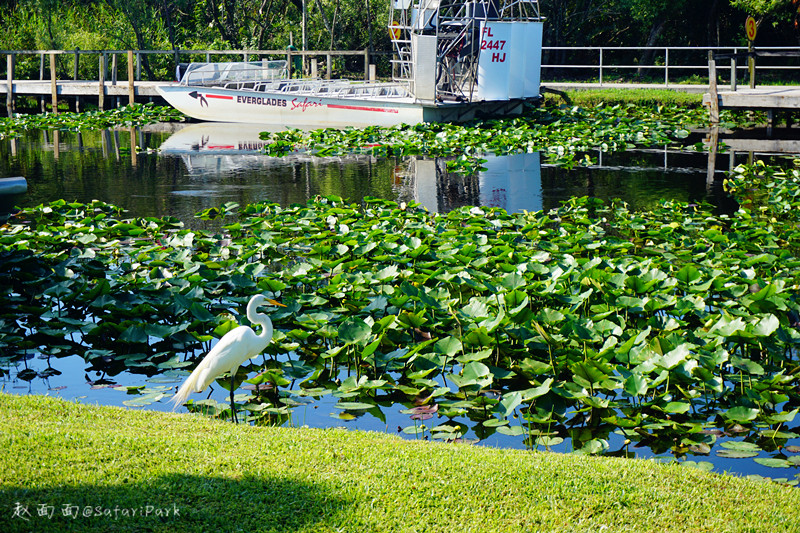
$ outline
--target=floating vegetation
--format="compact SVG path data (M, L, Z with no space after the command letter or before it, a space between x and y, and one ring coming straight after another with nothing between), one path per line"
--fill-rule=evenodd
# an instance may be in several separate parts
M78 113L67 112L26 115L18 114L9 118L0 117L0 139L20 135L25 131L35 129L76 131L90 129L101 129L122 126L137 126L159 122L185 121L185 115L171 107L157 106L149 104L132 104L122 107L109 110Z
M591 108L560 106L549 106L527 109L525 114L518 118L482 121L466 124L439 123L366 128L324 129L305 132L295 129L275 133L263 132L262 138L271 142L265 149L269 155L280 155L306 149L318 155L331 155L356 152L377 155L412 155L423 154L433 157L451 156L456 158L449 170L470 173L481 165L480 155L487 153L501 155L513 153L541 151L551 163L567 166L592 162L583 153L590 150L617 151L640 146L665 146L688 137L691 125L706 124L708 114L701 108L689 108L676 105L663 106L611 105L601 104Z
M221 221L222 232L189 231L175 218L127 218L119 208L99 202L84 204L61 201L20 211L0 231L0 350L22 379L45 377L26 365L33 353L48 360L77 354L108 379L124 370L151 376L189 370L212 341L240 322L247 299L258 291L287 305L270 315L278 330L263 359L242 368L238 383L251 376L236 401L254 424L280 424L288 421L293 410L326 395L336 399L334 416L345 420L369 414L385 421L384 409L399 405L408 416L407 434L453 441L472 434L480 440L496 432L521 438L529 447L546 449L568 440L576 452L627 454L629 446L645 446L658 453L757 458L761 464L782 469L798 467L796 416L800 407L799 343L800 217L800 165L782 169L759 164L738 167L725 182L742 207L733 215L714 215L711 206L666 201L649 212L633 212L623 203L577 197L548 212L510 214L497 208L462 208L440 216L409 205L371 198L356 206L331 197L285 208L275 204L227 205L198 214ZM124 387L135 406L161 400L169 392L155 383L143 389ZM189 402L189 409L226 417L230 410L212 400ZM612 450L608 439L613 432L625 437L624 449Z

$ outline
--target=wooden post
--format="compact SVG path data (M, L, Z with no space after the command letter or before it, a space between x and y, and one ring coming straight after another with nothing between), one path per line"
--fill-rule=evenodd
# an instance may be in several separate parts
M327 54L326 57L326 79L330 80L332 75L332 58L331 54Z
M118 79L118 54L114 53L112 55L112 65L111 76L112 86L116 86ZM119 107L119 96L114 96L112 105L114 108Z
M737 91L737 61L735 55L731 60L731 87L730 85L731 91Z
M51 110L53 114L57 114L58 112L57 80L56 67L56 57L55 53L50 52L50 63L51 85Z
M139 81L141 80L141 54L138 50L136 53L136 80ZM176 59L177 57L177 51L176 53Z
M136 128L132 126L129 131L130 133L131 162L132 167L136 167L137 163Z
M715 179L716 161L718 151L719 137L719 127L715 126L711 128L708 140L708 152L707 175L707 187L710 188L713 184Z
M45 60L45 54L43 51L40 55L40 76L39 80L42 81L44 80ZM43 115L46 110L45 98L41 94L38 98L39 100L40 111Z
M715 59L712 51L708 51L709 77L709 102L710 120L711 124L719 124L719 104L717 84L717 76Z
M755 88L755 58L753 54L753 41L748 39L748 53L749 51L748 59L749 81L751 90Z
M603 86L603 48L601 47L599 51L599 85Z
M106 63L106 57L105 53L101 53L99 59L99 67L98 80L99 78L98 86L99 90L98 99L98 107L100 110L104 110L105 83Z
M313 58L310 60L311 76L312 79L316 79L318 76L318 69L317 58Z
M365 80L369 80L369 73L370 75L369 67L370 63L369 62L369 50L365 48L364 53L364 72Z
M109 151L109 147L111 143L110 130L108 129L103 129L101 132L101 148L102 154L104 159L108 157Z
M79 77L79 60L80 56L79 52L80 48L76 47L74 54L73 79L73 81L77 81ZM80 113L80 96L75 96L75 112Z
M14 73L15 55L11 53L7 55L7 96L6 100L7 112L8 117L13 116L13 81Z
M134 57L132 49L127 51L128 69L128 82L129 104L133 104L135 101L135 93L134 72L133 57Z
M369 75L368 80L372 81L376 80L376 65L374 64L370 64L369 67Z
M120 144L119 131L115 129L111 135L114 152L115 157L116 161L120 161Z
M60 130L54 128L53 132L53 149L54 159L58 160L60 152Z

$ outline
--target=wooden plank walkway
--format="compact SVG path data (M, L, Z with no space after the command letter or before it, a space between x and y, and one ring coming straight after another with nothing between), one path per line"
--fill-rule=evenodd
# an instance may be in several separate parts
M60 80L56 82L57 95L65 97L72 96L92 96L97 97L100 91L100 85L98 81ZM13 80L13 95L18 96L22 95L33 96L52 96L52 80ZM134 81L134 90L135 96L148 97L158 96L155 86L168 84L170 82ZM104 93L107 96L129 96L129 85L126 79L113 84L107 80L103 85ZM0 94L4 95L8 94L8 84L0 82Z
M800 110L800 87L770 86L768 87L744 88L733 90L716 90L716 101L718 108L785 110ZM703 104L713 108L714 94L710 90L703 95Z
M756 57L798 57L797 52L759 52L751 51L745 54L715 54L709 51L709 85L708 90L703 97L703 104L708 106L711 124L718 124L720 108L739 109L766 110L768 119L768 135L772 128L776 111L782 111L795 112L800 110L800 87L794 86L766 86L756 87L754 77L755 61ZM731 62L731 85L729 89L719 89L718 84L718 78L717 59L729 58ZM738 88L735 74L737 61L747 59L750 64L751 75L749 87Z
M612 89L666 89L680 92L695 93L705 93L708 89L708 85L684 84L673 83L668 85L661 83L629 83L605 82L601 83L593 82L568 82L544 81L540 82L543 88L548 88L560 91L574 91L589 90Z

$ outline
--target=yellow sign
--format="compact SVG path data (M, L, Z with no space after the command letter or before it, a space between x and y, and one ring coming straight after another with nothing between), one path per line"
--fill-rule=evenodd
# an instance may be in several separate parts
M748 40L753 41L755 40L757 31L757 25L755 19L750 15L746 20L745 27Z
M395 21L394 20L389 28L390 35L393 40L397 40L400 38L401 34L401 29L399 24Z

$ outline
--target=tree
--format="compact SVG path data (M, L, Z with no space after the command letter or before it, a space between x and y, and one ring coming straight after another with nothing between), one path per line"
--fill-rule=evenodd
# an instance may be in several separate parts
M773 35L771 40L782 41L786 39L780 34L791 35L796 41L800 41L800 33L798 33L800 9L800 0L731 0L731 5L755 17L758 29L767 21L772 22Z
M54 27L54 17L59 10L60 0L31 0L27 3L43 25L44 34L39 37L43 39L44 48L57 49L61 47L59 40L57 37L58 29Z
M792 0L731 0L731 5L744 11L751 15L757 16L761 18L773 15L777 15L783 12L790 10L793 2Z

